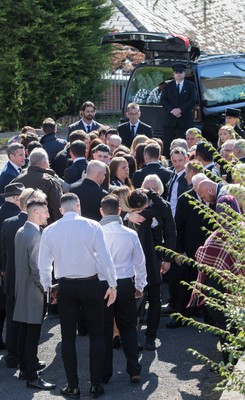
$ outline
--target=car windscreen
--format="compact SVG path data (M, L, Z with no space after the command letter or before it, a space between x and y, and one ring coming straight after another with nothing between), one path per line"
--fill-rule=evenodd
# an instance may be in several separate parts
M217 106L225 104L227 105L241 102L245 102L245 62L241 62L230 62L211 65L200 68L200 84L202 100L203 100L206 107L210 107Z

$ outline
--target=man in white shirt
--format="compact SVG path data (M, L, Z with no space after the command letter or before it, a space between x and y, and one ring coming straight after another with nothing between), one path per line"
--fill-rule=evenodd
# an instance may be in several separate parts
M188 184L185 178L185 165L188 160L187 152L181 147L177 147L172 150L170 156L172 164L174 168L174 173L169 181L167 189L167 199L170 203L173 216L175 216L177 201L179 196L188 189Z
M66 193L61 198L61 208L62 218L45 229L41 240L39 258L39 266L41 281L46 292L51 286L52 263L54 263L54 275L59 284L58 297L58 307L60 319L62 338L62 356L68 384L61 392L64 396L72 398L79 398L80 392L78 385L76 349L75 345L77 318L80 307L83 307L85 323L90 337L90 377L91 383L90 396L94 398L103 394L104 390L101 384L104 355L104 321L102 289L98 277L98 273L103 274L109 285L104 298L107 299L108 308L116 299L116 278L114 266L104 240L103 232L98 222L84 218L80 216L80 200L74 193Z
M109 308L105 307L105 359L103 373L103 382L107 383L112 375L112 367L113 351L112 347L113 325L113 317L114 317L122 339L124 352L127 360L127 371L130 376L130 380L135 383L140 381L141 366L138 361L137 318L136 301L134 299L142 297L144 288L147 284L146 279L146 269L145 258L143 250L136 232L124 226L120 216L119 200L116 195L106 195L101 202L101 213L103 217L100 222L104 232L105 240L107 244L116 270L117 278L117 299L113 306ZM102 284L105 292L108 286L104 281Z
M70 133L76 130L82 130L87 133L88 133L99 128L101 125L96 121L94 119L96 112L96 108L95 104L90 101L87 101L82 104L80 112L81 116L80 120L70 125L69 126L68 131L68 135L67 139L69 142L69 139Z

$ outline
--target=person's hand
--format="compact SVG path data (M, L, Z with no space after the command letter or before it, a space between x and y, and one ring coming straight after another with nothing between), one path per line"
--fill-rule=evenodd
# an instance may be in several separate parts
M173 110L172 108L171 114L178 118L182 116L182 112L180 108L174 108Z
M160 272L163 274L165 274L169 271L171 264L170 262L165 261L161 263L161 267Z
M135 292L135 299L138 299L142 297L143 295L143 291L140 291L136 289Z
M111 288L109 287L106 292L104 298L105 300L108 299L107 303L107 307L108 307L115 302L117 295L117 290L115 288Z
M145 221L145 219L140 213L140 211L133 211L129 213L128 214L128 219L129 221L138 225L139 225Z

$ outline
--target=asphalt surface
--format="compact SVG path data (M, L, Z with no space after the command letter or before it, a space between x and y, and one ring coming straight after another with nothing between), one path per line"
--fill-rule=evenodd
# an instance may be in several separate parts
M220 355L217 351L217 339L211 334L200 332L195 328L189 327L182 327L172 330L165 327L168 317L161 317L161 321L157 341L157 350L152 352L144 350L139 354L142 366L142 378L140 384L133 384L129 382L129 377L125 371L126 365L125 359L122 349L114 350L114 374L109 383L105 387L105 394L102 398L110 400L120 399L125 400L144 400L148 399L155 400L188 400L203 399L214 400L219 399L221 394L213 391L215 386L219 379L217 375L210 372L209 367L205 366L186 350L189 348L193 348L210 357L220 361ZM5 351L0 351L0 400L26 400L37 399L41 400L54 399L65 399L60 394L60 389L66 385L66 378L61 357L61 342L59 322L58 317L48 316L44 320L39 348L39 358L46 361L47 366L42 375L44 380L57 384L56 389L51 392L40 391L33 389L26 388L26 383L18 379L18 370L7 368L3 359ZM81 398L89 399L89 373L88 356L89 338L77 336L76 342L78 359L78 367L79 383L81 391ZM140 334L140 341L144 344L144 334L145 326L143 325Z

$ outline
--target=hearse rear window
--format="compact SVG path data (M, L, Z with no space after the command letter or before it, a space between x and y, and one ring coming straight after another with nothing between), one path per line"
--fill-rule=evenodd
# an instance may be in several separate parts
M225 104L229 104L243 102L245 101L245 63L225 63L206 66L200 69L200 83L202 95L202 99L204 100L206 106L215 106Z

